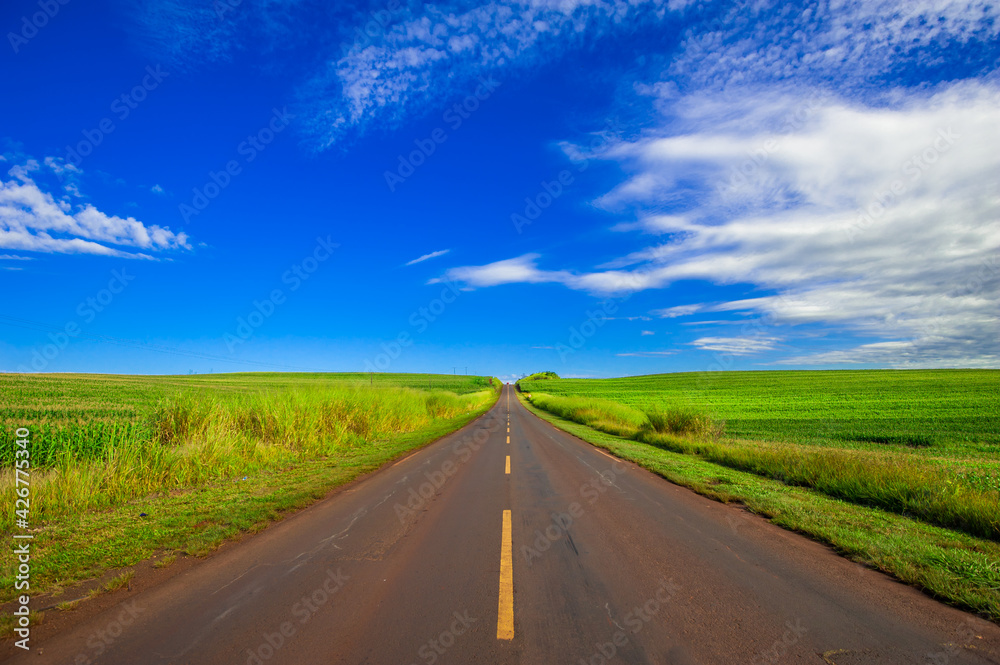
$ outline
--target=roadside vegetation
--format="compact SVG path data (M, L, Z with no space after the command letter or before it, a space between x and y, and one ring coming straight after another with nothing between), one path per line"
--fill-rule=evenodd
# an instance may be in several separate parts
M300 507L334 487L462 425L488 409L499 393L500 383L488 378L435 375L287 374L248 374L187 377L138 377L50 375L0 375L0 423L9 442L16 428L27 427L31 433L31 529L36 535L31 584L45 589L132 564L162 548L201 555L241 531L256 531L288 509ZM0 491L13 496L13 446L2 447ZM0 555L3 600L10 598L14 562L9 552ZM0 514L0 529L14 531L13 511Z
M991 370L839 370L835 371L779 371L701 372L608 379L563 379L538 382L526 378L518 382L522 390L562 396L600 398L644 410L652 405L689 408L724 422L727 436L736 439L784 441L860 449L923 452L930 458L943 451L957 455L994 458L1000 453L1000 372Z
M600 440L630 440L614 449L672 479L719 498L749 502L759 489L732 493L729 488L695 482L682 471L681 459L697 460L697 469L730 469L768 480L760 486L806 488L812 504L824 497L845 512L850 505L884 512L944 529L957 544L943 553L922 555L920 575L911 570L918 562L906 561L891 565L884 556L878 564L882 569L970 608L988 608L994 618L1000 617L1000 471L1000 428L1000 371L756 372L666 375L607 380L520 381L523 398L534 407L557 417L565 429L567 420L587 427L573 432L591 441L593 429L611 436ZM827 530L807 529L808 520L795 518L788 524L864 558L874 553L872 540L855 531L850 544ZM928 581L936 575L948 582ZM913 537L925 537L919 528Z

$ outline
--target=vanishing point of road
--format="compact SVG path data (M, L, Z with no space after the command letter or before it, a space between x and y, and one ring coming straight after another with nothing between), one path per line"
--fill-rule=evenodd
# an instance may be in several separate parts
M756 663L875 664L1000 664L1000 627L936 601L918 591L836 555L829 548L775 526L736 507L713 502L568 435L526 411L507 385L496 405L480 419L265 530L144 590L116 592L107 608L42 639L15 662L128 665L165 663L441 665L478 663L735 665Z

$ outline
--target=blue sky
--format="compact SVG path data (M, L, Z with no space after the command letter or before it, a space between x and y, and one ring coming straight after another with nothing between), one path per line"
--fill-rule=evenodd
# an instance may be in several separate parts
M1000 136L999 9L991 2L723 2L580 0L495 3L313 3L273 0L114 2L13 0L1 9L4 104L0 105L0 371L170 373L275 370L474 372L509 377L546 368L569 377L724 369L1000 366Z

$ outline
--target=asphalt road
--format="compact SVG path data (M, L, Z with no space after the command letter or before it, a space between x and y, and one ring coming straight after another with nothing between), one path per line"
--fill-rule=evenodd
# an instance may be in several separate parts
M772 525L735 507L715 503L608 455L529 414L507 387L495 408L474 423L259 534L146 590L117 593L107 609L33 644L33 651L14 660L25 663L357 664L578 663L739 664L747 663L908 664L1000 663L1000 627L941 604L915 590L837 556L826 547Z

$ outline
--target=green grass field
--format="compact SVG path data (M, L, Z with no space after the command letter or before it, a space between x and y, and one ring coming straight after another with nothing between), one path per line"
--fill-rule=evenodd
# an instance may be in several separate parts
M740 500L782 520L784 525L809 533L955 603L1000 617L1000 558L995 544L1000 542L1000 370L875 370L871 371L802 371L656 375L602 380L542 378L521 380L518 385L531 406L553 415L563 427L568 422L586 426L574 432L594 442L629 441L605 446L646 464L661 474L721 500ZM867 534L854 511L850 533L831 524L838 512L848 515L848 505L879 511L955 534L948 546L938 533L930 544L927 529L901 528L902 540L888 549L876 523L889 517L873 517ZM806 489L811 504L824 512L824 527L781 500L779 487ZM901 547L908 552L920 552L925 561L892 563L889 551ZM742 474L737 484L729 469ZM705 476L718 480L706 486Z
M408 388L424 391L440 391L462 395L488 389L490 378L449 375L338 373L334 374L243 373L181 376L78 375L66 374L30 375L16 374L0 375L0 428L8 441L17 427L28 427L32 430L33 466L52 466L65 451L73 460L99 458L119 442L131 437L150 438L157 415L180 400L214 402L264 395L272 396L340 389ZM4 468L12 466L13 449L4 446L0 451L0 463Z
M489 408L499 392L500 383L486 376L360 374L240 374L184 376L0 375L0 425L6 442L13 442L18 427L30 430L31 472L30 526L36 537L33 559L33 585L51 589L99 574L105 569L128 566L162 548L200 555L238 532L257 530L289 508L299 507L339 484L458 427ZM15 447L7 443L0 454L0 492L13 496ZM9 596L13 557L0 552L0 601ZM0 515L0 531L13 531L15 515L12 510Z
M567 379L518 382L525 391L567 396L584 396L609 400L642 409L655 405L688 406L725 422L726 435L736 438L761 439L876 449L899 446L915 449L925 445L930 456L945 449L963 454L991 456L1000 454L1000 370L844 370L840 371L781 371L686 373L642 376L616 379Z

